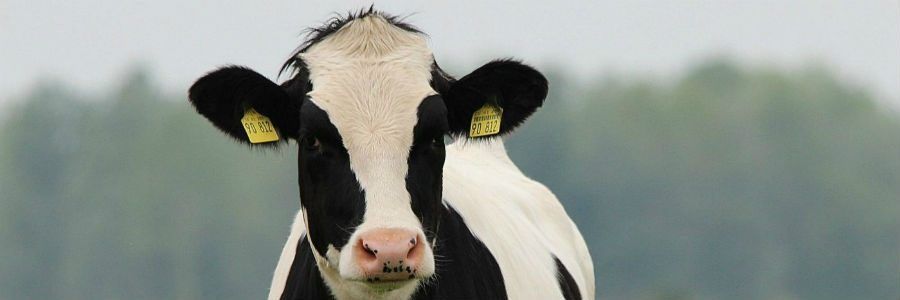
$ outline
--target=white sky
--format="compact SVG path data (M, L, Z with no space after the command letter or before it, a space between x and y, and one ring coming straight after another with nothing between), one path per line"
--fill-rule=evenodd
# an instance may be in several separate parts
M701 59L723 53L750 64L783 65L791 69L810 63L824 63L845 78L871 88L900 108L900 1L851 0L736 1L545 1L529 0L509 1L457 0L453 1L396 1L376 3L379 9L401 15L416 13L407 20L428 33L439 63L463 68L449 71L465 72L492 58L514 56L541 67L556 64L569 69L578 79L612 72L668 78ZM371 1L291 1L101 0L0 0L0 105L25 92L41 78L59 78L83 91L96 92L115 85L122 74L138 62L150 66L158 82L168 90L186 89L196 77L222 64L245 64L273 79L286 56L299 44L302 29L319 24L335 13L370 5Z

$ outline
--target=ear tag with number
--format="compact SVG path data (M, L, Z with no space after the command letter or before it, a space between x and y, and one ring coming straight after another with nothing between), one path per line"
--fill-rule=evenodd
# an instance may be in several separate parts
M251 143L255 144L269 142L278 141L279 137L269 118L255 111L255 110L251 108L246 110L244 115L241 119L241 122Z
M475 137L493 135L499 133L502 113L503 112L502 108L494 106L486 103L484 106L474 112L472 117L469 135L471 137Z

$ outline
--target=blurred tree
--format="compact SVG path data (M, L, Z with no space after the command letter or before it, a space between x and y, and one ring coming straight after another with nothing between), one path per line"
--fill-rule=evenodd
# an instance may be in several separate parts
M63 254L57 246L62 235L59 231L69 214L61 209L65 192L63 186L72 171L69 162L76 158L72 150L78 141L72 135L72 126L80 121L82 107L71 99L72 92L56 81L42 82L10 116L7 125L0 128L0 186L3 198L0 202L0 236L4 242L0 248L0 284L1 297L7 293L14 298L51 298L52 292L44 284L44 280L54 273L54 268L62 262Z

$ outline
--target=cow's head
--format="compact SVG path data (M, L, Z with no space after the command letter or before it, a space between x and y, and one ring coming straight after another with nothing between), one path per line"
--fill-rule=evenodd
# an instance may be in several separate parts
M536 69L511 60L494 60L456 81L439 69L422 33L381 13L369 11L335 20L312 32L309 39L285 65L293 77L280 85L247 68L232 66L214 71L198 80L190 89L190 99L198 112L231 137L253 146L276 147L287 144L282 142L251 144L241 119L250 108L268 117L283 141L294 140L299 146L298 172L301 204L305 217L308 235L321 273L332 292L361 296L391 292L393 296L412 293L421 281L435 273L434 249L442 212L442 171L445 158L445 135L460 139L492 138L509 132L540 107L547 93L547 81ZM470 137L473 114L486 105L503 109L498 134L485 137Z

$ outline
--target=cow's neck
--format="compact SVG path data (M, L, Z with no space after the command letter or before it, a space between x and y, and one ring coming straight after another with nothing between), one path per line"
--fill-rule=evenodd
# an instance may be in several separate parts
M281 299L333 299L328 289L325 284L317 266L312 249L307 239L304 236L297 244L296 253L289 272Z

